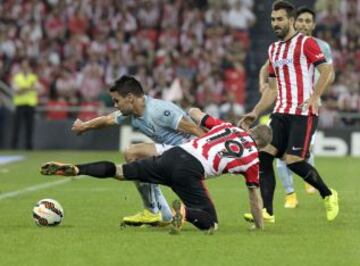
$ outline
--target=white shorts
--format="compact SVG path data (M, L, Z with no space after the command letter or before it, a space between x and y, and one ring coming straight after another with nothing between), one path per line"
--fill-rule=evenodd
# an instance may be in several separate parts
M176 145L163 144L155 143L154 146L155 144L155 148L158 155L161 155L166 151L174 147Z

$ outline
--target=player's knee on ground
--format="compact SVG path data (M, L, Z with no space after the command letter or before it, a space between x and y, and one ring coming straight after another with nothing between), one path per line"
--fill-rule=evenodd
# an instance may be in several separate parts
M204 210L191 208L186 208L186 220L191 223L196 227L201 230L207 230L216 226L217 224L217 220L216 215L214 215Z

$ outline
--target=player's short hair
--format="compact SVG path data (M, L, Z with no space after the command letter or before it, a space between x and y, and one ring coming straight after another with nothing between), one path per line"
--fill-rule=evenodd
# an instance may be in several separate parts
M258 148L263 148L269 144L271 143L273 134L272 135L272 131L270 127L266 125L258 125L251 129L250 134L252 138L256 141Z
M310 8L306 6L302 6L298 8L297 7L296 14L296 18L302 14L305 13L310 13L312 16L313 17L313 21L316 21L316 13Z
M288 18L293 17L291 18L295 18L296 16L296 10L294 6L290 2L282 0L277 0L279 1L275 1L272 6L272 10L275 11L283 9L286 11Z
M115 81L114 83L109 89L110 92L116 92L120 94L123 97L127 96L130 93L134 95L139 97L144 95L144 92L142 86L138 80L133 77L124 75Z

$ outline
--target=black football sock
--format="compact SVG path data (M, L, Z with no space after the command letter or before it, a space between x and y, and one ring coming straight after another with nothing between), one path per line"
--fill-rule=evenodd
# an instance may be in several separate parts
M332 194L330 190L323 181L318 172L313 166L305 161L300 161L288 165L289 168L296 174L303 178L305 182L306 182L311 185L319 191L322 198L324 198Z
M75 165L79 170L78 176L79 175L86 175L95 177L99 178L103 178L114 177L116 173L116 167L114 163L107 161L101 161L97 162L84 164Z
M268 214L273 215L273 202L274 194L276 183L273 165L274 156L266 152L260 152L259 154L260 166L260 189L264 207L266 210Z
M216 222L216 221L212 215L205 211L200 209L188 208L186 208L186 221L190 222L191 223L196 227L201 230L207 230L214 226Z

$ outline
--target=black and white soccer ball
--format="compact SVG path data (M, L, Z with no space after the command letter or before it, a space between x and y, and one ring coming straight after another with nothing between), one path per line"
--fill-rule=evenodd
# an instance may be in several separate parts
M64 217L64 211L60 203L55 200L51 199L43 199L39 201L38 201L34 207L33 210L33 218L36 224L40 226L55 226L59 225L62 221Z

